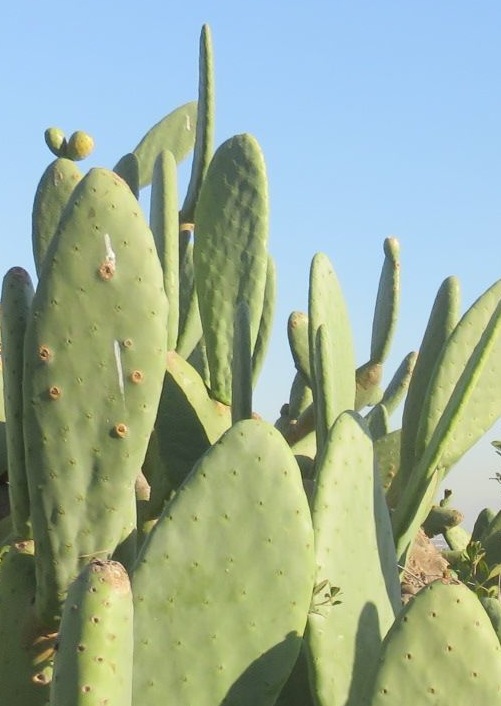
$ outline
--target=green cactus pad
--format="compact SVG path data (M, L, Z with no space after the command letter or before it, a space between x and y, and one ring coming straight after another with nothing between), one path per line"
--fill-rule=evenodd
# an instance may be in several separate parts
M121 158L115 166L113 171L121 177L128 185L135 197L139 199L139 165L137 157L132 153L128 153Z
M499 511L489 524L485 530L482 539L482 545L485 549L486 553L486 562L490 565L501 563L501 511Z
M441 285L437 293L424 334L409 386L402 417L402 447L401 451L402 463L401 473L389 492L388 496L391 507L395 506L400 494L400 488L406 485L420 451L416 450L416 443L420 417L427 389L436 363L444 345L456 326L459 318L460 294L459 282L456 277L448 277Z
M56 230L63 211L74 189L83 176L76 165L71 159L61 158L54 161L47 167L38 185L35 196L32 215L32 246L36 272L39 277L45 255Z
M355 400L355 376L354 347L347 308L338 279L327 256L318 252L314 257L310 269L308 318L309 330L310 369L312 377L312 388L316 411L320 411L319 418L323 419L326 403L330 408L329 419L333 420L343 411L354 408ZM325 334L321 337L329 340L330 352L318 353L318 330L323 324L325 328ZM323 387L317 372L319 362L324 359L323 374L328 374L332 384L328 390ZM321 440L325 430L320 428Z
M442 507L438 505L433 505L430 510L427 517L423 523L423 529L426 535L431 538L444 533L448 530L457 526L463 521L464 515L459 511L450 507Z
M313 478L315 468L314 463L316 456L317 449L316 444L316 435L314 431L307 434L290 446L300 467L303 478Z
M340 415L330 431L323 454L317 461L316 485L312 501L312 511L317 563L317 586L325 582L340 589L338 605L319 606L310 611L306 636L312 688L317 706L336 704L359 705L371 675L375 670L381 642L400 607L400 589L395 551L388 511L377 471L374 466L372 441L361 418L355 412L346 412Z
M501 602L498 596L481 596L479 599L491 622L493 629L501 643Z
M471 383L476 383L483 371L487 356L496 354L496 348L498 337L498 323L500 316L501 280L489 290L468 310L449 337L436 364L423 404L416 442L416 458L420 458L428 446L440 423L447 417L453 397L457 397L459 389L466 386L465 372L468 368L469 377L475 376ZM497 395L497 390L493 390L491 385L475 386L478 395L482 394L482 404L487 407L492 397ZM459 449L455 443L446 458L442 458L442 466L449 467L464 451ZM469 427L472 420L468 418Z
M262 368L272 333L273 320L275 311L277 283L276 280L276 269L274 261L271 255L268 255L268 259L266 275L266 280L261 318L254 348L252 352L252 378L253 388L257 383L257 381Z
M470 533L461 526L457 526L445 529L443 536L450 550L455 551L464 551L468 545L471 539Z
M203 333L201 323L197 296L195 287L193 257L193 243L188 243L180 260L179 287L179 331L176 349L179 355L186 359L190 356L202 337Z
M29 275L23 268L14 267L7 272L3 280L1 301L2 365L4 388L4 398L6 410L6 440L8 461L9 495L13 529L16 539L31 539L30 504L26 471L23 432L23 352L26 327L34 292L33 286Z
M70 587L64 609L60 628L51 689L51 705L60 706L130 706L132 689L133 619L132 593L128 576L122 565L114 561L93 561L83 570Z
M416 443L418 461L401 496L392 519L399 553L401 555L415 531L428 514L430 496L423 502L435 474L434 484L438 483L457 460L491 427L501 414L501 279L481 296L463 317L447 341L438 360L424 401Z
M390 415L395 411L404 400L412 377L417 358L417 353L411 350L404 358L386 388L381 399L380 403L384 405Z
M171 351L167 356L166 373L155 426L161 459L164 459L164 473L170 480L172 487L178 487L189 473L195 463L210 446L215 443L231 424L231 413L230 408L210 398L202 378L192 366L176 353ZM156 487L154 483L151 491L156 494Z
M387 435L389 432L389 414L388 410L384 404L380 402L372 408L365 418L367 424L372 438L374 442L380 438Z
M303 377L309 382L311 379L308 334L308 317L306 313L295 311L290 314L287 325L287 331L289 343L296 370L302 373Z
M314 706L314 702L311 693L308 675L308 666L305 651L303 646L300 653L293 670L280 695L275 706Z
M215 98L214 75L214 64L211 33L208 25L204 25L201 32L199 54L199 80L197 120L193 159L191 173L186 195L181 209L179 218L181 223L192 223L194 219L194 214L202 183L213 153L213 149L215 125Z
M317 440L317 447L319 451L323 449L329 430L339 414L344 410L339 407L339 400L336 394L336 362L333 355L333 346L328 326L323 322L318 328L316 335L314 364L315 372L314 378L315 384L314 404L315 408L315 425Z
M203 335L188 358L187 361L197 372L202 379L207 389L210 390L210 374L207 357L206 344Z
M138 160L139 170L139 185L141 189L151 183L154 164L157 157L163 150L169 150L174 156L177 163L181 162L193 148L195 140L195 136L197 113L197 102L193 101L185 104L174 110L150 129L133 151Z
M195 215L195 232L194 251L195 279L210 371L210 386L212 397L228 405L231 399L231 359L233 348L233 326L238 301L245 301L249 307L251 327L251 344L254 349L262 316L268 265L267 243L268 237L268 204L267 181L264 160L257 141L251 135L243 134L231 138L220 146L214 155L204 180Z
M356 386L355 409L357 412L368 406L374 406L380 402L384 393L380 386L383 375L383 366L379 363L373 363L369 361L358 367L355 372Z
M232 425L238 421L252 418L252 365L249 310L247 304L242 301L237 308L234 327L234 348L232 364L232 401L231 405Z
M399 244L396 238L390 237L384 240L384 251L385 257L379 283L373 320L370 356L370 363L383 363L387 358L397 322L400 294L400 275Z
M204 455L166 509L148 538L138 559L133 578L135 651L134 656L134 702L146 706L157 706L166 696L179 706L217 706L222 703L242 706L273 705L297 658L313 586L314 562L311 521L298 467L285 441L273 427L260 420L245 420L236 424Z
M389 488L394 477L399 472L400 464L400 454L401 430L399 429L388 433L375 440L374 445L374 452L382 484L385 491Z
M423 588L406 606L385 638L382 649L370 706L399 706L410 704L414 706L441 706L446 705L463 706L499 704L501 700L501 647L487 615L475 594L462 584L447 584L437 581Z
M57 157L64 157L67 143L64 132L60 128L54 127L46 129L44 135L45 141L51 152Z
M75 189L50 248L34 299L25 342L24 408L26 455L34 537L37 545L37 611L41 619L52 625L69 584L92 557L108 559L119 545L132 546L135 528L134 483L144 458L155 419L165 371L167 303L163 287L163 278L152 235L126 182L109 170L92 169Z
M306 379L302 373L297 372L292 383L289 398L289 407L288 412L291 420L297 420L300 416L308 407L312 405L313 400L311 388L308 384Z
M170 151L162 151L156 159L153 171L150 206L150 227L153 234L164 276L164 286L169 304L169 315L166 323L168 335L168 350L174 350L178 339L179 321L179 232L178 209L177 174L175 158Z
M15 543L2 558L0 566L0 704L16 706L47 706L48 702L56 635L40 630L34 617L32 606L35 594L35 579L34 546L32 541Z
M496 516L496 513L490 508L483 508L479 513L475 521L471 536L472 541L478 541L483 542L484 538L487 536L492 522Z

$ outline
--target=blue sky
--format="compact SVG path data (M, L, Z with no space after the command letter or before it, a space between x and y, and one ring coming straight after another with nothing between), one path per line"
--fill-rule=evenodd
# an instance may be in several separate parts
M0 262L3 271L18 264L33 272L30 235L31 206L38 179L51 158L42 136L47 126L60 125L68 134L82 128L95 136L96 149L86 166L112 166L120 156L134 147L148 128L176 106L197 96L198 32L205 21L211 25L215 49L217 90L217 143L238 132L252 132L262 145L268 167L271 203L270 247L278 266L279 292L274 338L256 397L256 408L272 421L287 398L293 369L286 341L286 320L292 309L306 310L309 265L314 252L323 251L330 257L342 283L352 318L359 363L368 355L373 308L385 236L398 236L402 255L402 297L400 321L386 375L387 381L405 353L417 348L438 286L447 275L457 275L462 285L464 309L501 274L501 94L499 90L501 5L497 0L474 3L464 0L368 0L216 2L167 3L157 0L72 2L19 0L3 9L0 37L2 155L5 176L0 194L3 234ZM501 435L501 427L496 427L453 473L448 482L470 520L483 505L500 506L501 488L488 478L501 466L488 441Z

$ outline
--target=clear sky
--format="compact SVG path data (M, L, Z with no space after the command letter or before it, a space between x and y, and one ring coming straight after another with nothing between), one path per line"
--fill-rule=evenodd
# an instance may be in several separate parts
M417 348L438 286L447 275L457 275L462 285L464 308L501 275L501 91L501 3L497 0L386 0L232 1L173 3L158 0L78 2L19 0L3 8L0 30L1 125L4 177L0 194L3 233L0 260L2 271L19 264L33 273L30 233L31 206L38 179L51 158L42 138L45 128L55 124L70 133L81 128L95 136L96 149L86 166L112 166L122 154L132 149L150 126L178 105L197 97L198 32L205 21L211 26L215 48L217 91L217 143L238 132L252 132L261 143L268 166L271 202L270 248L278 267L279 293L274 337L256 397L256 408L272 421L288 395L293 369L286 338L286 320L292 309L307 310L308 269L314 252L324 251L331 259L341 281L351 313L359 363L366 361L384 237L392 234L400 240L402 257L401 317L386 375L387 381L404 355ZM501 488L489 478L501 465L488 443L501 435L499 427L448 477L459 507L467 512L469 523L480 507L501 505Z

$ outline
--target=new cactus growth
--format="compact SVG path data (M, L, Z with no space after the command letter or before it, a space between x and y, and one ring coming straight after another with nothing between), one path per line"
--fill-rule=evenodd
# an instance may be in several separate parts
M40 276L43 262L51 241L56 231L60 218L72 192L82 177L81 172L72 160L63 157L57 159L48 166L43 175L38 186L33 205L32 220L32 246L37 275Z
M64 133L61 129L56 127L52 127L47 129L44 134L45 140L47 145L51 151L55 156L60 157L64 156L67 142Z
M83 131L77 131L72 134L68 140L65 151L65 156L74 161L81 161L91 154L94 148L94 142L92 137Z

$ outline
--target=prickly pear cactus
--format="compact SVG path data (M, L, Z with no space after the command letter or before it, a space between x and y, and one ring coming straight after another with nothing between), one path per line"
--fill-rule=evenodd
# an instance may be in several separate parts
M213 152L215 101L211 33L204 25L200 40L198 101L182 105L150 129L132 152L125 153L111 171L95 168L84 176L74 162L88 156L94 140L79 130L67 138L58 127L46 130L45 141L56 158L44 172L34 200L32 238L38 282L35 294L24 269L15 268L6 274L2 295L3 393L0 397L0 502L7 496L7 464L11 513L0 520L0 703L10 706L161 706L310 706L477 705L501 703L500 607L498 598L500 513L482 512L471 537L459 525L452 527L445 501L429 515L439 484L450 468L501 414L501 282L497 282L459 319L459 286L449 277L439 290L418 355L409 353L388 383L383 382L383 368L395 330L399 300L400 258L397 239L386 238L367 362L357 368L348 312L333 266L325 253L313 256L307 314L293 313L287 331L297 373L275 429L253 412L253 392L270 337L276 290L275 265L268 252L268 195L265 162L257 141L248 134L235 135ZM406 553L426 516L429 534L441 531L452 549L449 582L459 576L482 596L482 602L463 584L432 583L402 608L398 569L409 575ZM177 194L177 164L193 149L192 171L184 200ZM148 225L138 202L140 189L152 183ZM391 429L391 414L404 402L402 429ZM3 448L6 415L8 454Z

